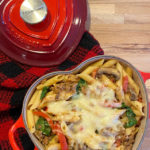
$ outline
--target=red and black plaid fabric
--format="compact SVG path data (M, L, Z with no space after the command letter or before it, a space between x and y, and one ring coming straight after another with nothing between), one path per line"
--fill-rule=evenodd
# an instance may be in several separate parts
M59 66L45 68L33 67L21 64L14 61L9 58L4 54L0 51L0 150L12 150L11 146L8 139L8 132L10 128L15 122L17 120L21 113L22 104L24 97L25 94L30 85L38 78L45 74L53 71L64 70L69 70L76 67L78 64L87 59L94 56L99 55L103 55L104 53L99 44L88 32L85 32L78 46L71 56ZM25 130L20 128L16 131L15 136L17 143L21 150L32 150L33 148L34 147Z

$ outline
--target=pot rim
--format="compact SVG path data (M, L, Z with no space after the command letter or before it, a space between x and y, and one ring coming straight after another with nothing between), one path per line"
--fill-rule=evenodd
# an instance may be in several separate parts
M86 65L91 64L91 63L99 60L100 59L117 59L119 61L124 63L132 68L136 73L140 79L141 82L143 87L145 96L146 98L146 102L147 108L145 125L144 129L144 133L143 133L139 144L137 150L140 150L141 145L144 139L145 134L148 127L148 113L149 115L148 95L147 93L145 84L143 79L140 73L132 64L125 60L119 57L114 56L110 55L98 55L100 56L95 56L88 59L79 64L78 66L71 70L67 71L57 71L49 73L46 74L42 76L38 79L31 85L26 93L26 94L23 101L22 112L23 120L25 127L25 128L33 143L40 149L39 145L33 139L34 137L30 132L27 126L26 111L27 103L29 99L29 97L34 90L37 85L44 79L50 78L58 74L69 74L78 72L81 69Z

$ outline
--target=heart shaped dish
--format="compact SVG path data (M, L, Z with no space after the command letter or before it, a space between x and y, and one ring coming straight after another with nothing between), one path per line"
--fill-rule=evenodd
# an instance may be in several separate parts
M31 139L37 148L42 150L46 149L50 150L54 148L66 150L69 149L87 149L91 150L98 149L111 149L116 150L120 149L139 150L146 130L148 117L148 99L145 86L142 77L135 67L126 61L120 58L112 56L97 56L83 62L76 68L70 71L60 71L47 74L36 81L29 89L24 99L22 111L23 119L25 127Z
M24 1L25 0L4 0L0 5L0 49L10 57L24 64L35 66L49 66L58 65L62 63L75 49L79 43L85 31L85 26L87 15L87 5L86 0L78 1L80 0L44 0L45 4L47 7L47 14L45 18L42 22L35 24L29 24L23 20L20 14L20 9Z

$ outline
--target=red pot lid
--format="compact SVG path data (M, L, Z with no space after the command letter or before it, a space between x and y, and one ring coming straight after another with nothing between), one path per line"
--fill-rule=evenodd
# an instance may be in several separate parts
M86 0L44 0L44 4L46 5L47 9L46 8L47 13L44 19L40 23L32 24L26 21L21 17L20 12L21 7L25 1L33 2L30 0L5 0L0 6L0 15L1 13L0 22L0 49L9 56L14 59L22 63L34 66L46 66L57 65L61 63L74 51L80 40L85 30L85 25L87 14L87 7Z

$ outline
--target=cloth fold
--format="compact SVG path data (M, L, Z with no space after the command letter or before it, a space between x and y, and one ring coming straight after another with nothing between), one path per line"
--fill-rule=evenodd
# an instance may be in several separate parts
M99 55L103 55L104 53L99 44L90 33L86 32L85 32L79 44L76 49L68 59L64 61L61 65L50 67L43 68L41 67L33 67L26 65L21 64L13 60L0 51L0 150L12 150L11 146L8 139L8 132L10 128L15 122L17 120L21 113L22 103L26 92L31 84L37 79L43 75L50 72L64 70L69 70L74 68L79 64L89 58ZM21 128L16 131L15 136L16 141L21 150L32 150L34 146L33 145L26 132L25 129Z

